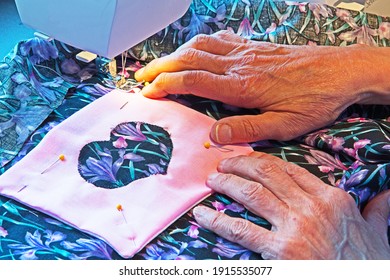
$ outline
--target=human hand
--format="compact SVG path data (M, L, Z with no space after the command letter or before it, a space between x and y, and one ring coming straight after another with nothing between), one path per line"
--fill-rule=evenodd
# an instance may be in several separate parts
M356 102L364 102L368 89L363 82L369 80L369 74L365 74L365 80L361 76L365 70L362 63L366 57L368 47L358 46L342 47L292 46L251 41L240 37L230 32L224 31L209 36L201 35L195 37L172 54L152 61L144 68L138 71L135 76L137 80L154 81L142 90L146 97L159 98L171 94L192 94L221 101L228 104L248 108L259 108L263 114L255 116L237 116L226 118L216 122L211 131L211 137L216 142L222 144L249 142L266 139L289 140L333 122L346 107Z
M264 153L254 153L249 156L240 156L222 161L217 170L221 173L211 174L206 184L215 191L228 195L245 206L254 213L268 220L272 225L271 232L241 218L233 218L204 206L198 206L193 211L195 218L200 225L231 241L239 244L255 252L260 253L264 259L390 259L390 250L387 238L387 222L390 211L390 191L382 193L370 201L361 215L351 196L343 190L327 185L304 169L296 165Z

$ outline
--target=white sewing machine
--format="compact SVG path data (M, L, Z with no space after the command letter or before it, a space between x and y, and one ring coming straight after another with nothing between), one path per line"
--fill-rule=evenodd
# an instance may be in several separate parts
M22 23L48 36L80 49L111 59L164 28L182 16L190 6L191 0L15 0Z
M187 10L193 0L15 0L22 23L40 32L58 40L83 50L108 58L113 58L128 49L164 28L182 16ZM390 10L390 5L384 5L385 0L297 0L301 2L308 2L321 3L341 7L347 7L352 9L361 10L366 6L366 13L371 8L379 8L383 11L387 6L387 11Z
M15 0L22 23L48 36L75 47L89 52L82 52L77 58L86 61L92 61L97 55L111 59L122 53L150 36L163 29L171 23L183 16L193 0ZM366 4L366 8L377 8L384 9L384 0L297 0L301 2L309 2L320 3L342 7L349 4L348 8L362 10Z

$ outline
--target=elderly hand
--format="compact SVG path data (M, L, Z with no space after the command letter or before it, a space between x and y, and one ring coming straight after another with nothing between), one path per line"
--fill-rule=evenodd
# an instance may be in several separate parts
M136 80L154 81L142 90L146 97L157 98L170 94L192 94L221 101L228 104L248 108L259 108L263 114L255 116L236 116L223 119L216 123L212 129L211 136L215 142L222 144L248 142L266 139L288 140L333 122L345 108L353 103L364 102L371 98L368 91L382 92L382 83L388 84L388 79L380 78L374 70L378 68L375 63L387 67L384 62L389 60L389 51L384 48L372 48L360 46L340 47L288 46L247 40L224 30L211 36L199 35L170 55L155 60L136 73Z
M342 190L325 184L319 179L304 169L275 157L260 153L254 153L249 156L240 156L222 161L218 167L219 173L211 175L207 182L208 186L217 192L225 194L241 203L254 213L267 219L272 225L273 230L269 231L241 218L231 218L224 214L203 206L196 207L193 211L195 218L200 225L213 231L231 241L238 243L254 252L261 253L263 258L268 259L390 259L390 250L387 238L387 221L390 210L390 192L383 193L374 198L366 207L362 217L351 196Z

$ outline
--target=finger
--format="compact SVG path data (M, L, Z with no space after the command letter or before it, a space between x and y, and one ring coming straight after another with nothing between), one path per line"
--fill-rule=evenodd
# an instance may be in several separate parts
M264 156L257 158L246 156L240 156L226 159L220 162L218 166L218 171L222 173L229 173L255 181L261 184L275 195L279 199L289 205L292 203L296 204L297 202L301 203L307 196L305 192L285 173L279 165L279 161L275 161L275 158L264 154Z
M198 96L212 99L216 99L217 95L219 100L230 100L233 98L227 94L228 82L226 77L208 72L204 71L181 71L183 72L171 73L162 73L149 85L143 88L142 93L145 96L151 98L160 98L170 94L194 94Z
M255 152L249 155L249 156L257 158L266 157L272 157L273 159L281 168L283 170L306 192L313 195L322 195L330 186L326 185L323 181L305 169L293 163L285 161L275 156L274 156L259 152Z
M282 223L281 219L286 216L288 210L286 205L267 189L265 188L258 182L250 181L232 174L220 174L216 173L210 175L207 181L207 185L218 193L222 193L232 198L245 206L249 210L258 215L268 220L272 224L276 226Z
M373 228L377 232L384 238L387 240L388 220L390 213L390 190L381 193L371 200L367 205L364 210L362 214L364 218Z
M261 140L278 140L283 141L290 140L300 135L300 131L295 127L291 128L289 124L289 117L288 113L270 112L265 112L265 113L253 116L235 116L222 119L215 123L211 130L211 138L216 142L220 144L230 144L254 142Z
M275 233L272 232L258 226L246 220L239 218L233 218L203 206L194 207L193 213L197 221L201 226L214 232L219 235L252 251L259 253L265 253L268 255L275 255L271 252L278 246L273 246Z
M191 48L217 55L226 55L237 47L237 43L229 40L226 40L219 36L218 37L218 32L211 35L206 35L202 34L194 37L189 41L178 48L176 51L179 51L184 49Z
M231 63L231 59L227 59L223 56L216 55L200 50L193 48L186 48L169 55L159 58L153 60L143 68L139 70L135 73L135 79L139 81L153 81L160 73L167 72L178 72L188 70L202 70L217 74L225 74Z

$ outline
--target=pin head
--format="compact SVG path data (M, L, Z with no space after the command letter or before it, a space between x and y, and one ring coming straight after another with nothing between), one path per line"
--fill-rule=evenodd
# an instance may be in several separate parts
M48 167L43 171L42 170L41 174L45 174L44 173L58 162L60 161L64 161L65 159L65 155L63 154L61 154L57 157L59 158Z
M118 204L116 207L118 211L123 211L123 208L121 204Z
M207 149L209 149L211 146L210 142L204 142L204 147Z

